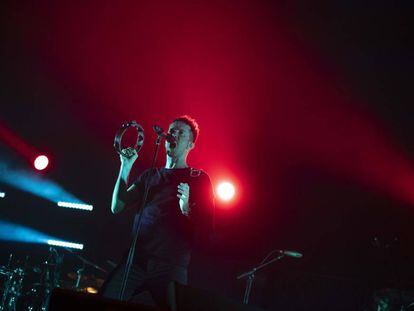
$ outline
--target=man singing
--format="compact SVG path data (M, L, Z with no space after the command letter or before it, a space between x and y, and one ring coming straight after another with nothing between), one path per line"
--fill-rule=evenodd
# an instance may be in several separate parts
M166 140L165 144L166 152L166 163L164 168L149 169L143 172L133 184L127 185L131 169L138 155L134 149L128 148L124 150L126 156L120 156L121 163L120 172L114 188L111 209L115 215L127 208L133 208L137 210L134 221L134 230L136 229L140 213L142 213L141 226L136 249L135 256L123 298L127 301L144 291L149 291L153 299L159 307L167 307L166 297L168 284L173 280L183 284L187 284L187 268L190 260L191 252L195 244L205 242L212 233L213 221L214 197L211 183L208 175L202 171L187 166L187 156L194 147L199 133L199 127L195 120L188 116L183 116L176 119L170 124L168 132L175 138L175 142ZM125 261L114 270L102 288L102 296L118 299L125 267ZM150 187L145 206L142 211L138 211L146 186Z

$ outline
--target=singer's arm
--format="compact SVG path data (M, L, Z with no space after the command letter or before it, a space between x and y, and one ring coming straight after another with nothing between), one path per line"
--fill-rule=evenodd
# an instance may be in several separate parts
M128 182L130 173L133 165L138 156L135 150L131 148L123 149L125 156L120 155L121 163L119 174L115 184L112 199L111 205L111 209L112 213L116 214L124 210L126 206L132 202L136 189L135 185L128 186Z

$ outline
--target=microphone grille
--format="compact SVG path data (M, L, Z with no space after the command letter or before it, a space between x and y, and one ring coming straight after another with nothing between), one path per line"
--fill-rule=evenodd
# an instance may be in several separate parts
M161 127L157 125L153 125L153 130L158 134L162 134L164 132L162 128Z

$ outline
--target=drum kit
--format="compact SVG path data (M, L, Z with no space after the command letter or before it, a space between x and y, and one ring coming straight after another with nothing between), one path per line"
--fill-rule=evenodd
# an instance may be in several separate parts
M51 293L54 288L60 288L69 289L81 292L96 293L103 283L103 279L99 278L94 275L85 275L84 273L86 266L91 266L99 271L106 272L105 270L82 257L74 254L82 262L82 266L74 272L62 273L62 265L64 256L58 253L55 248L51 247L47 258L37 265L29 265L29 256L22 262L10 255L7 265L0 267L0 311L40 311L47 310L48 301ZM66 250L72 253L70 249Z

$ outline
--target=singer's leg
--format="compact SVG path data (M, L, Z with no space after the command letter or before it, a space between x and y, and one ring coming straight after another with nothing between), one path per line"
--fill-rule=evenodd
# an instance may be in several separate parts
M122 284L123 277L125 269L125 264L121 264L112 271L110 275L101 288L100 293L103 297L115 299L119 299L120 292ZM126 288L124 294L124 300L127 301L133 297L137 290L139 291L144 284L145 280L145 272L140 266L132 265Z
M187 284L187 269L183 267L157 260L150 260L148 264L148 270L147 281L146 283L149 289L152 296L158 307L169 309L167 296L169 284L173 281L178 282L182 284Z

